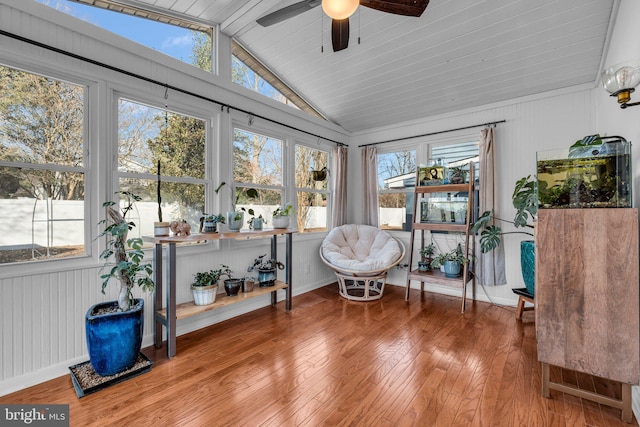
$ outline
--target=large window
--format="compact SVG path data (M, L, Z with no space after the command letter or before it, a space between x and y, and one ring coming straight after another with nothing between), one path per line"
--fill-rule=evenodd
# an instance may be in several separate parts
M151 11L109 0L38 0L39 2L119 35L140 44L210 72L213 72L213 33L212 28L174 16Z
M297 210L297 228L300 232L319 231L327 231L327 214L328 188L329 176L327 169L329 158L328 152L321 150L300 145L295 146L295 179Z
M86 87L10 68L0 66L0 210L2 217L0 224L0 264L84 255L86 230L85 219L85 188L87 169L85 157L85 109Z
M158 186L159 184L163 221L184 220L196 225L205 209L205 191L207 182L205 172L206 121L182 114L124 99L118 101L118 167L119 187L120 191L130 191L142 197L144 201L136 204L137 210L134 215L141 221L131 218L139 226L135 229L141 234L153 234L153 222L159 220L158 201Z
M234 183L231 203L235 204L237 209L252 209L256 217L262 215L267 222L267 226L271 225L272 213L278 206L283 205L284 183L283 156L283 141L277 138L268 136L243 129L235 128L233 146L233 175ZM251 188L257 190L258 197L249 197L246 191ZM248 228L247 222L250 218L245 216L246 221L242 228Z
M377 158L378 172L379 218L382 228L394 230L410 230L413 219L413 211L416 164L417 164L416 150L379 151ZM424 160L418 162L425 165L431 163L438 164L448 167L460 167L468 169L468 162L478 162L478 141L449 142L439 142L425 143L420 146ZM474 179L478 178L479 174L477 166Z
M416 150L400 150L402 151L385 152L379 153L377 157L378 182L379 222L383 229L410 230L413 207L413 193L415 185L416 155Z

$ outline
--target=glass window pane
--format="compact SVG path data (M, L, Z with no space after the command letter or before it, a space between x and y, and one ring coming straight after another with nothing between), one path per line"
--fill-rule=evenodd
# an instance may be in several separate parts
M412 222L413 210L413 204L414 196L413 192L407 193L385 193L379 194L379 217L381 228L385 229L402 230L409 230Z
M324 151L314 149L296 144L295 161L295 185L299 188L305 188L319 190L327 190L328 180L328 174L327 170L328 160L328 153ZM317 171L315 178L311 171Z
M0 145L0 159L8 161L41 164L50 164L78 167L83 166L84 118L84 87L5 67L0 66Z
M304 232L323 231L327 229L327 194L314 192L297 191L297 227L299 232Z
M283 144L281 140L243 130L235 129L234 134L233 157L233 169L235 182L253 183L263 185L273 185L277 186L282 185L283 181L282 160L283 156L282 154Z
M122 5L115 1L116 10L105 9L114 6L101 0L94 5L86 5L80 4L76 1L60 0L53 2L49 0L38 0L39 2L94 25L115 33L132 41L207 71L212 72L212 37L209 31L205 32L203 26L164 15L147 11L142 11L131 5L118 10ZM140 14L146 17L134 16ZM197 31L189 28L199 28ZM164 20L172 23L160 22Z
M275 209L280 206L280 201L282 197L282 191L276 190L257 189L258 197L252 198L247 196L248 187L237 187L236 192L238 196L237 209L245 211L245 222L242 228L247 229L249 228L248 223L252 216L249 211L253 211L253 216L258 217L261 215L266 222L264 223L265 227L272 227L272 214Z
M185 220L190 223L194 231L198 229L199 219L204 211L205 189L205 184L193 184L170 182L162 182L162 212L164 221L176 221ZM157 183L155 180L135 179L120 179L119 191L129 191L141 197L143 201L135 203L135 208L131 218L136 223L135 234L140 235L153 235L153 223L158 220L158 211L156 187Z
M85 255L84 235L85 231L84 177L84 173L58 172L43 170L31 170L8 167L0 167L0 210L4 219L0 223L0 264Z
M378 183L379 190L388 189L398 189L406 187L409 183L414 182L411 186L415 186L416 156L416 152L413 150L409 151L402 151L387 153L381 153L377 155Z
M161 161L161 176L189 177L203 179L205 175L205 161L206 121L125 100L120 100L118 118L118 139L119 161L118 170L122 172L143 173L157 173L158 161Z

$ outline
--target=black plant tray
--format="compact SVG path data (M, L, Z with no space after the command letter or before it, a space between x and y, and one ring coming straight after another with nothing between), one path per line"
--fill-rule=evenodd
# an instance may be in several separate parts
M78 397L81 398L87 395L101 390L144 373L150 371L153 363L144 354L140 353L135 365L131 368L127 370L111 376L101 376L94 371L90 361L83 362L79 364L69 367L70 373L74 388Z

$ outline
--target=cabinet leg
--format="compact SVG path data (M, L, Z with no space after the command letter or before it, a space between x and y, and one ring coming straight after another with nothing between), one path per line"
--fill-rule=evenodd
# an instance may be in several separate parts
M550 398L549 379L549 365L546 363L542 363L542 396L546 398Z
M632 397L631 386L630 384L622 383L621 386L622 415L621 420L627 423L631 423L633 418L632 407Z

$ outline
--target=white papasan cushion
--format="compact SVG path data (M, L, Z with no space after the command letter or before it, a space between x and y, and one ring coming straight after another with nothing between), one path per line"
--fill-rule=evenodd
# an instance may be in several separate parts
M322 253L325 259L337 269L366 272L386 270L396 262L402 253L397 241L387 233L373 226L353 224L348 224L333 229L322 243Z

